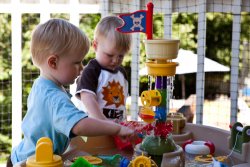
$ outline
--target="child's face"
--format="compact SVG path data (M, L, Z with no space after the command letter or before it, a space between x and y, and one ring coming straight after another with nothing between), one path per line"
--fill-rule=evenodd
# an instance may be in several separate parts
M111 70L113 70L119 66L120 66L126 53L125 51L118 51L116 47L115 49L115 45L114 42L109 40L104 40L104 39L102 40L94 41L93 44L94 50L95 48L96 58L97 60L101 66Z
M73 53L69 53L69 54L62 57L59 57L57 72L57 78L58 82L62 85L68 85L73 84L75 79L80 75L80 73L83 69L82 60L83 62L84 55L80 54Z

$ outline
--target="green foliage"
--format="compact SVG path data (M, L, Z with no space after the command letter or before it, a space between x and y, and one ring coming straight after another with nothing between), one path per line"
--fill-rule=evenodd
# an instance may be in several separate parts
M0 65L1 63L0 70L0 80L6 80L10 79L11 71L11 63L10 65L11 59L11 21L11 16L8 14L0 14Z
M0 133L7 134L10 130L11 128L10 123L10 119L11 114L10 110L11 106L11 70L12 66L11 61L11 18L10 14L0 14L0 82L1 86L0 93L0 100L1 108L0 113L1 117L0 126Z
M153 31L154 31L153 33L154 37L152 38L163 38L163 31L164 33L163 24L163 15L161 14L154 14L153 19Z
M210 29L213 31L207 31L206 38L206 43L207 47L206 52L206 56L216 61L225 65L230 65L231 57L230 58L231 52L232 31L232 18L231 14L212 13L208 13L210 14L207 14L207 25L208 29Z
M182 14L173 15L173 28L172 37L178 39L180 39L180 48L186 49L187 50L191 50L195 52L196 52L197 46L197 32L198 27L197 14L192 14L180 13Z
M8 154L9 153L11 152L11 145L12 143L10 138L5 135L1 134L0 135L0 150L6 150Z
M31 35L34 28L38 25L40 21L39 18L39 14L23 14L22 17L22 79L23 77L22 86L22 94L23 94L22 98L23 104L22 108L23 116L24 116L27 110L27 103L26 105L27 98L31 88L33 82L37 77L39 75L39 71L38 68L33 65L31 58L30 47Z
M92 43L94 35L94 30L97 24L101 18L101 15L99 14L85 14L80 16L80 26L79 24L80 29L81 29L86 33ZM86 56L84 60L84 65L86 65L89 60L95 57L95 55L93 47L90 47L90 51L89 52Z
M57 18L64 19L69 21L70 17L70 15L66 13L52 13L51 16L51 18Z
M26 74L26 71L37 71L37 68L32 64L30 50L30 43L32 31L39 22L39 14L23 14L22 17L22 64L23 70Z
M10 155L11 149L11 143L12 143L10 138L0 133L0 162L2 161L6 161L9 155Z

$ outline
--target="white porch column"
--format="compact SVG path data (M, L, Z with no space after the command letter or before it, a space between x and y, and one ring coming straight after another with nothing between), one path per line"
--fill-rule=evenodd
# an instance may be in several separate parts
M200 0L198 6L199 6L199 10L198 15L199 13L198 20L198 48L197 52L198 56L197 72L196 77L196 123L199 124L203 124L203 113L204 93L204 84L205 80L204 65L205 54L206 42L206 7L207 1L205 0Z
M12 86L12 147L15 147L21 141L22 135L21 127L22 119L22 52L21 45L22 41L21 36L21 29L22 25L21 20L21 14L18 7L20 3L19 0L12 0L11 4L12 6L11 15L12 23L11 21L12 35Z
M241 19L241 8L242 0L233 0L233 7L232 5L233 10L232 11L233 15L233 19L232 38L232 44L231 48L232 48L231 68L231 74L230 87L231 107L230 123L234 123L237 121L238 97L238 92L239 68L239 51L240 41L241 23L240 25Z

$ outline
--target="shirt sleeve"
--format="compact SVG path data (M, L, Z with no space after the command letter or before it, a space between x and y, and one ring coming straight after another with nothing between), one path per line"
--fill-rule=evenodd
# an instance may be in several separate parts
M86 91L91 92L95 94L96 94L96 90L98 85L98 80L101 70L97 65L96 67L93 63L89 63L84 69L81 75L78 79L77 81L77 85L76 96L79 97L79 96L82 91Z
M75 124L80 121L80 120L85 118L88 117L87 113L78 109L77 108L72 102L66 93L61 93L52 101L53 119L53 125L56 131L65 135L70 138L72 137L71 131Z

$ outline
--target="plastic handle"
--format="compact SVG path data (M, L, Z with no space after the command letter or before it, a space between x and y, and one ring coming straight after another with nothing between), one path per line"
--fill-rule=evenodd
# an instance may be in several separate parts
M236 129L240 132L244 131L243 130L243 127L237 126Z
M52 162L53 160L53 147L52 142L49 138L45 137L41 138L40 138L37 143L36 148L36 161L39 162Z
M244 131L243 130L243 127L239 126L237 126L236 129L237 130L240 132ZM246 129L246 133L249 137L250 135L250 129L248 129L247 131Z

